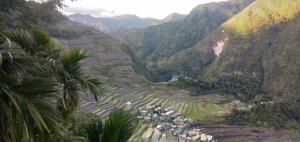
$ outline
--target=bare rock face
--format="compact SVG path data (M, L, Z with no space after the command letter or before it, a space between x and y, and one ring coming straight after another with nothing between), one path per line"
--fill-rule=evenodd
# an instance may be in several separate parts
M223 51L223 49L225 45L225 42L229 39L227 38L223 39L225 40L219 40L216 45L217 46L215 46L212 48L214 52L214 53L218 58L220 55Z

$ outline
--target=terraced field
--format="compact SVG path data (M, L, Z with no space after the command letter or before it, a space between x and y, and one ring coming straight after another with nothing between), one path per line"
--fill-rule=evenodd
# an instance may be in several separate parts
M137 108L149 105L157 105L159 104L167 108L180 112L185 115L194 119L198 119L203 120L200 122L207 122L206 120L227 112L230 108L228 103L234 99L215 94L211 94L206 96L190 96L188 91L180 90L166 86L165 84L152 84L144 80L142 76L136 74L132 67L132 62L129 56L123 51L119 42L100 32L95 31L91 29L92 32L82 33L78 38L60 39L61 42L67 45L71 48L76 47L81 47L84 49L88 49L94 55L86 61L85 71L91 75L100 76L103 83L103 95L97 103L92 96L85 96L81 98L79 112L92 113L104 119L114 108L125 106L126 102L131 102L133 108ZM252 141L261 140L287 142L286 133L270 131L271 132L259 131L253 132L247 128L231 127L226 134L222 130L227 131L227 126L209 125L204 125L206 133L216 133L220 140L224 139L226 141L241 141L248 140ZM130 140L130 142L138 142L156 140L158 138L152 138L154 131L146 124L141 123L138 130ZM58 29L69 30L69 31L85 29L76 24L68 22L62 22L55 26ZM273 135L278 139L269 140L264 138ZM146 136L149 138L143 141L142 136ZM160 137L160 141L164 141L164 137Z
M215 136L213 137L219 141L217 142L293 142L291 139L289 131L283 130L279 130L281 131L271 129L261 128L250 128L242 126L219 125L205 125L205 124L198 127L204 132L204 133ZM153 128L145 124L140 124L140 126L136 133L132 136L129 142L177 142L177 141L176 137L168 135L164 135L160 134L160 135L155 134L156 130Z
M209 115L213 115L219 113L224 113L226 110L217 104L215 97L218 97L219 100L226 100L227 98L219 96L212 95L208 96L204 96L194 97L189 96L187 91L179 90L172 90L174 91L166 90L160 90L153 86L152 87L131 85L131 87L124 88L116 87L109 85L103 85L104 94L97 103L91 96L86 96L81 100L80 105L80 111L82 112L95 114L100 117L105 118L109 113L109 112L115 108L124 106L129 101L134 109L145 106L161 105L166 108L172 109L187 115L187 116L191 116L195 119L202 119ZM205 102L201 102L201 100L205 100Z
M187 91L182 90L172 89L166 86L151 84L145 82L141 82L138 84L129 84L125 83L123 84L121 79L114 79L113 83L109 80L103 79L104 84L103 89L104 95L96 102L92 96L85 96L81 99L79 111L86 113L92 113L102 118L107 117L111 111L115 108L121 107L125 106L127 102L130 102L133 109L137 109L141 107L147 106L160 105L166 108L178 111L187 116L192 116L196 119L202 119L209 115L218 113L219 111L223 112L227 111L222 108L222 101L230 99L216 95L193 97L189 96ZM166 136L161 136L157 138L153 137L155 130L148 125L150 124L145 124L141 123L137 131L130 140L130 142L135 142L152 141L157 142L158 140L167 142ZM211 106L215 107L215 111L209 114L208 111L212 111ZM167 141L170 141L169 136Z
M124 84L112 85L115 83L105 82L105 79L103 89L104 93L97 103L92 96L85 96L81 99L79 111L86 113L92 113L104 119L113 109L125 106L127 102L130 102L133 109L137 109L141 107L153 105L160 105L166 108L180 112L184 115L193 119L197 119L206 122L206 120L216 116L222 115L229 110L226 104L232 100L232 98L217 95L199 96L190 96L188 91L179 90L165 86L145 83L135 84ZM248 142L257 141L276 142L289 141L289 133L286 131L276 131L269 129L260 128L258 129L238 126L218 125L203 124L200 128L204 132L216 136L217 140L230 142L235 141L244 141ZM128 142L172 142L177 140L171 136L161 135L158 138L154 137L156 130L147 124L143 123L140 123L137 131Z
M203 132L207 134L214 135L215 138L223 142L293 142L291 139L289 131L285 130L276 130L264 128L251 128L243 126L220 125L201 125L203 126L199 126L202 130Z

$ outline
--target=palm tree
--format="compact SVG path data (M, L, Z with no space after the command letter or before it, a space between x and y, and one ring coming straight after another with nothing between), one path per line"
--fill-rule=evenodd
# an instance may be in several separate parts
M67 55L62 56L62 57L59 62L59 65L54 65L60 67L56 71L57 80L62 86L63 97L59 100L59 108L61 112L62 112L65 119L65 120L69 122L72 121L74 111L76 110L79 102L80 95L82 92L87 94L89 93L95 96L95 100L97 100L101 93L99 87L101 83L97 78L93 78L88 76L84 74L81 68L84 59L88 57L88 53L84 50L80 50L79 48L77 48L70 50Z
M81 62L88 56L87 52L79 49L74 49L68 52L64 52L64 49L55 42L47 33L35 29L29 32L25 30L14 30L4 31L0 33L0 119L0 141L9 141L13 142L26 141L53 141L62 138L66 141L64 125L71 119L78 104L80 94L88 91L97 98L100 94L99 86L100 82L98 79L89 77L84 74L81 68ZM56 108L58 103L59 109Z
M11 31L1 33L0 42L1 56L0 60L1 64L0 71L0 125L0 141L34 141L44 134L50 134L52 129L61 127L59 123L62 119L60 112L54 107L53 102L57 97L57 87L58 85L55 79L51 76L38 58L29 54L26 49L32 48L33 44L35 39L30 36L29 32L21 31L20 34ZM38 72L40 73L35 75L34 72ZM45 74L41 77L39 74Z
M132 114L122 109L114 109L110 114L103 124L102 120L98 119L93 119L87 124L83 126L84 131L85 130L83 135L91 142L125 142L132 136L136 129L137 125L137 121Z

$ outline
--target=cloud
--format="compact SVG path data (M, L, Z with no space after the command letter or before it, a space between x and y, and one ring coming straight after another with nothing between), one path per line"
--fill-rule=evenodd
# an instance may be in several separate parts
M76 0L72 2L69 0L65 0L65 4L70 6L63 11L67 14L74 13L90 14L97 17L102 16L113 16L123 14L132 14L136 15L140 17L149 17L161 19L170 14L176 12L176 13L187 14L195 7L200 4L206 3L208 2L223 1L225 0Z
M89 8L73 7L65 7L63 10L64 13L68 15L76 13L78 13L92 15L96 17L110 17L120 15L122 14L115 11L109 11L104 9L98 8Z

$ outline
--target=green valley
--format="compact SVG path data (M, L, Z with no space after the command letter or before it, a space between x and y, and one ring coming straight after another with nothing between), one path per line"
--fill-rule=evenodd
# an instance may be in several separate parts
M146 13L147 9L140 3L133 4L129 1L123 1L118 4L131 10L130 14L119 13L113 9L92 9L99 3L92 0L77 7L73 6L86 0L69 2L62 0L48 0L44 1L28 0L0 0L0 141L7 142L136 142L284 142L300 141L300 18L300 0L231 0L216 2L212 0L196 6L188 15L173 13L160 19L134 16L134 10L142 9ZM101 1L107 8L118 5L112 1ZM163 3L158 3L151 13L158 14L164 12L158 10ZM174 6L168 3L165 10ZM146 7L150 7L151 0ZM182 6L177 4L178 10Z

